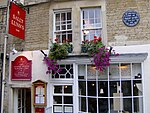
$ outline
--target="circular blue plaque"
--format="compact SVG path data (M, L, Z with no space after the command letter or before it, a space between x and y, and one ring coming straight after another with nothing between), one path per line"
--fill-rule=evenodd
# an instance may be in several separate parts
M135 26L139 23L140 19L140 15L135 11L133 10L129 10L127 11L123 14L123 15L122 19L124 24L127 26L131 27Z

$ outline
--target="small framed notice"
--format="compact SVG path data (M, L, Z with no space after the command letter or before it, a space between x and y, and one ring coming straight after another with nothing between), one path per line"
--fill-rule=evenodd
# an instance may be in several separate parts
M37 80L39 81L35 81L33 84L34 94L34 105L37 106L46 106L46 83L40 80Z

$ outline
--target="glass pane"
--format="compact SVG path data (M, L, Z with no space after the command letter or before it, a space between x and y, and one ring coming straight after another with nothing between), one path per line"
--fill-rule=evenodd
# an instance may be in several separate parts
M62 106L57 106L59 105L55 106L54 107L54 113L63 113L63 109Z
M143 98L135 98L133 99L134 103L134 113L143 113Z
M62 96L53 96L53 103L56 104L62 104Z
M67 15L67 20L71 20L71 12L68 12Z
M89 22L90 24L94 24L94 19L90 19Z
M95 9L95 18L100 18L100 8L96 8L98 9Z
M113 99L110 99L110 103L111 105L110 105L111 110L110 109L111 113L123 113L121 111L123 111L123 98L119 98L119 95L121 95L119 93L116 93L114 94L114 98ZM119 112L120 111L120 112Z
M79 65L78 70L78 79L85 79L86 72L85 65Z
M141 81L142 80L134 80L133 83L133 95L135 96L139 96L143 95L143 87Z
M88 98L88 111L91 113L97 113L97 102L96 98Z
M96 79L96 71L95 66L88 65L87 68L87 79Z
M109 67L109 75L110 79L114 80L115 79L119 80L118 79L120 78L119 71L119 64L111 64Z
M80 97L79 100L79 111L86 112L86 106L87 108L86 103L86 98L82 97Z
M139 63L133 63L132 66L132 74L133 72L132 77L135 79L141 79L142 77L141 64Z
M109 113L108 110L108 99L98 99L99 112L97 113ZM112 113L112 112L111 111L111 113Z
M72 42L72 34L68 34L67 38L68 36L68 42Z
M56 30L60 30L60 26L56 26Z
M73 113L73 107L71 106L64 106L64 112L67 113Z
M124 98L123 101L123 107L125 112L133 113L132 112L132 99L130 98Z
M83 19L87 19L88 17L88 12L89 11L85 10L83 12Z
M101 72L97 71L98 75L98 79L101 80L108 80L108 69L106 69Z
M66 30L66 25L61 25L61 30Z
M71 96L64 96L64 104L73 104L73 97Z
M87 84L88 92L88 96L96 96L96 82L94 81L88 81Z
M67 25L67 29L71 29L71 25Z
M79 84L79 95L86 95L86 82L84 82L80 81Z
M72 86L64 86L64 93L68 93L72 94Z
M100 19L95 19L95 23L100 23ZM99 24L100 25L100 24ZM97 26L98 27L98 26ZM100 27L100 26L99 26Z
M21 109L18 109L18 113L21 113Z
M108 97L108 82L105 82L101 81L99 82L98 83L98 95L101 97Z
M94 18L94 9L89 9L89 18Z
M122 64L120 65L121 71L121 77L122 79L131 78L131 65L129 64Z
M121 84L122 89L121 89L123 93L123 96L132 96L132 92L131 89L132 91L131 86L131 81L122 81Z
M119 83L121 82L117 81L113 81L111 82L110 83L110 88L109 86L110 90L110 95L112 98L114 93L119 93Z
M62 86L54 86L54 93L62 93Z
M67 20L65 18L66 13L65 15L65 13L61 13L61 21Z
M59 21L60 21L60 14L56 14L56 22Z

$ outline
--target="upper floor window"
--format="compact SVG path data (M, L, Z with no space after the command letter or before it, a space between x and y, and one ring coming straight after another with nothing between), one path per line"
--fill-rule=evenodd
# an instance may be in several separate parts
M82 40L93 40L93 38L94 36L101 37L102 24L101 17L101 9L99 8L85 8L83 9L82 10L81 17L82 21L81 19L82 24L81 22L82 26Z
M54 37L58 38L59 39L59 43L63 43L67 41L66 40L70 42L72 42L72 15L71 10L65 10L61 11L55 11L54 14L55 15L54 18L55 16L54 21Z

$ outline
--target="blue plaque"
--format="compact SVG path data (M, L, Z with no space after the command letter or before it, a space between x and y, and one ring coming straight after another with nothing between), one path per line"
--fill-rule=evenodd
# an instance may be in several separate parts
M126 11L123 15L122 19L124 24L127 26L131 27L135 26L139 23L140 19L140 17L138 13L136 11L132 10L127 10L129 11Z

